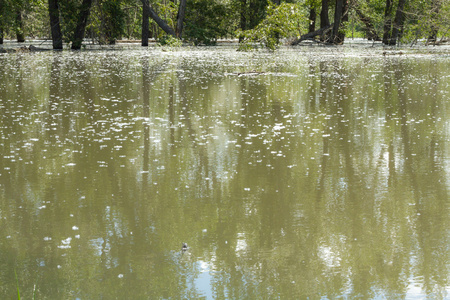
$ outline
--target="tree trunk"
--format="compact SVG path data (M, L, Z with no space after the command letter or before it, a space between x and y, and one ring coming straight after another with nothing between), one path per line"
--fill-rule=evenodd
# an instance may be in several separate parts
M322 35L324 35L326 32L331 30L334 24L329 25L329 26L321 28L320 29L313 32L308 33L303 35L297 40L291 43L291 45L296 45L305 40L310 40L317 36Z
M141 41L141 45L144 46L148 46L149 33L149 17L148 10L143 7L142 20L142 24ZM144 0L147 4L148 6L148 0Z
M348 17L348 2L347 0L343 0L342 10L342 14L339 27L337 34L337 44L341 44L344 43L345 35L346 24L347 24L349 18Z
M72 44L72 49L75 50L79 50L81 47L85 32L85 30L90 12L90 8L92 4L92 0L83 0L80 10L79 14L76 28L74 34Z
M162 19L158 16L156 12L150 7L148 3L145 2L145 0L141 0L144 10L147 10L147 12L149 15L162 30L168 34L172 36L176 37L175 31Z
M392 16L393 2L392 0L386 0L385 13L384 19L383 36L383 44L387 45L391 45Z
M184 19L185 15L186 5L186 0L181 0L180 3L178 12L177 17L176 32L176 36L181 39L182 38L183 24Z
M63 49L63 44L60 23L59 13L58 0L48 0L50 21L53 49Z
M328 1L330 0L322 0L322 6L320 16L320 27L323 28L328 27L330 24L328 13L329 13L329 8Z
M16 32L17 42L21 43L24 42L25 42L24 28L23 26L22 15L21 11L17 11L16 14Z
M311 7L309 14L309 30L308 32L310 33L315 31L316 14L316 11L314 7Z
M3 7L4 9L4 0L0 0L0 32L0 44L3 44L4 28Z
M247 29L247 1L245 0L240 0L240 28L243 32L244 31ZM242 36L240 37L239 38L239 42L242 42L243 38Z
M341 43L339 39L339 29L341 24L344 6L344 1L346 0L336 0L335 10L334 19L334 24L331 37L330 42L334 44L339 44Z
M396 14L393 26L391 41L391 44L395 45L397 43L397 39L399 41L401 37L400 31L401 32L402 31L404 19L404 13L403 11L406 0L399 0L396 12Z
M432 7L430 16L433 20L432 22L430 31L429 36L427 40L427 44L432 43L435 45L437 41L437 35L439 27L437 21L439 17L439 12L441 8L441 2L438 0L433 0L432 3Z

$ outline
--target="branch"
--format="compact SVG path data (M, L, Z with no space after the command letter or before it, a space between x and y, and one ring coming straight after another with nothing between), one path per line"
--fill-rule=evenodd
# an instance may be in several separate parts
M156 12L147 4L145 0L141 0L142 4L143 4L143 8L147 10L148 14L157 24L163 31L172 36L176 37L175 31L162 19L158 16Z
M297 45L301 42L305 40L308 40L320 35L334 27L334 23L328 26L321 28L313 32L308 33L303 35L298 39L297 40L292 42L291 45Z

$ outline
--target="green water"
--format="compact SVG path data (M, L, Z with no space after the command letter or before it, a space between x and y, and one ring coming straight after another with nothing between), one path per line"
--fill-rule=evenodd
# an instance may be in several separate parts
M232 49L187 49L182 51L138 50L10 54L0 56L0 296L4 299L17 299L16 272L22 299L55 299L331 299L342 297L352 299L442 299L450 296L450 59L449 55L409 53L383 56L379 50L327 48L286 49L273 53L238 53ZM181 251L183 241L189 245L189 251Z

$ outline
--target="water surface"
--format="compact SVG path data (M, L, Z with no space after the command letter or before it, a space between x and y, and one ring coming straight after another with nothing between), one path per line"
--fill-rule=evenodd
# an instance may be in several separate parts
M427 54L413 51L383 55L380 50L345 48L308 48L286 49L272 53L240 53L220 47L166 52L159 49L10 54L0 56L0 295L8 299L17 297L16 271L22 298L51 299L311 299L355 298L368 299L444 299L450 293L450 227L449 208L450 168L450 56L441 53ZM189 245L189 251L180 251L183 241Z

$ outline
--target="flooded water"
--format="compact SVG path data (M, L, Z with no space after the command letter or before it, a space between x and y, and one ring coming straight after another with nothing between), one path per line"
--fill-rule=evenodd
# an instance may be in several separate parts
M444 299L450 292L450 55L392 51L383 56L382 50L307 47L268 53L241 53L225 48L186 49L179 51L129 49L116 51L50 52L0 55L0 295L5 299L17 299L17 287L22 298L51 299L386 299Z

